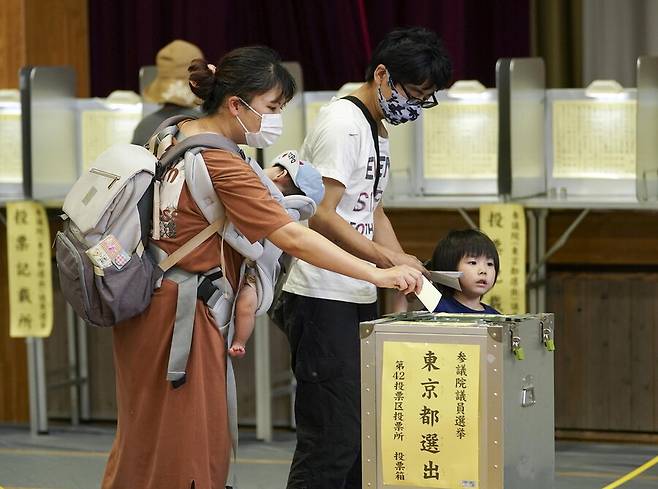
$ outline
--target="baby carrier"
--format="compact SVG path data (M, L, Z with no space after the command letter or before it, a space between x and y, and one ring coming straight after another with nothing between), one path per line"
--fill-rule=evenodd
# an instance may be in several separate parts
M242 255L251 260L253 264L249 265L246 260L242 264L240 272L240 283L243 282L247 266L252 266L256 273L256 281L257 303L256 315L259 316L268 312L285 278L285 272L289 269L289 265L292 258L268 240L263 240L261 244L262 248L259 256L253 256ZM282 206L293 221L305 221L314 215L317 209L315 201L304 195L284 195L263 172L261 168L252 159L246 158L263 182L267 186L271 194ZM230 222L226 226L225 238L238 232Z

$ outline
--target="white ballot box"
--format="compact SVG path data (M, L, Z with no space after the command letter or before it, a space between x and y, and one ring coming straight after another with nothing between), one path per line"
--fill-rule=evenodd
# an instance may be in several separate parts
M361 324L362 424L363 488L455 488L510 489L530 487L534 489L552 489L554 477L554 320L552 314L512 316L445 314L417 312L391 316Z

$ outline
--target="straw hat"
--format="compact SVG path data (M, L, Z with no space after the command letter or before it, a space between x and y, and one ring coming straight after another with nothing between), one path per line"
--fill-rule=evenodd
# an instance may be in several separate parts
M147 101L157 103L171 103L183 106L190 107L195 106L195 95L189 90L188 79L188 68L192 60L198 58L203 58L203 54L199 48L193 44L182 40L174 40L159 51L156 58L157 75L155 79L144 91L144 97Z

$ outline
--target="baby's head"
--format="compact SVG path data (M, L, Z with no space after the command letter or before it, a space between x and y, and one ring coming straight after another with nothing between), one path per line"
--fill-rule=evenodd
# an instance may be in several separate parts
M434 251L431 263L432 269L438 271L460 271L464 273L460 281L462 291L470 295L484 295L495 283L498 276L500 265L498 252L494 243L487 235L477 230L468 229L452 231L438 243ZM454 289L437 284L442 293L450 296L454 295Z
M265 169L266 174L284 195L304 195L312 199L318 206L324 197L324 187L321 174L313 165L308 162L299 160L297 153L294 151L286 151L275 158L272 162L272 166Z

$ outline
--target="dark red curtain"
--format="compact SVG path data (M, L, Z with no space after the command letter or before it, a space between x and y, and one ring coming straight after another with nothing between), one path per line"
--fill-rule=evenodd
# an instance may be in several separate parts
M495 61L501 57L526 56L530 53L529 0L498 0L494 2L472 0L163 0L89 0L92 96L105 96L115 89L138 89L138 67L154 63L156 53L163 45L176 38L184 39L199 45L209 61L216 61L228 50L248 44L265 44L277 50L284 60L296 60L302 64L306 90L336 89L346 82L362 80L371 49L394 27L420 25L433 29L442 37L453 61L455 79L477 79L489 86L495 86Z

